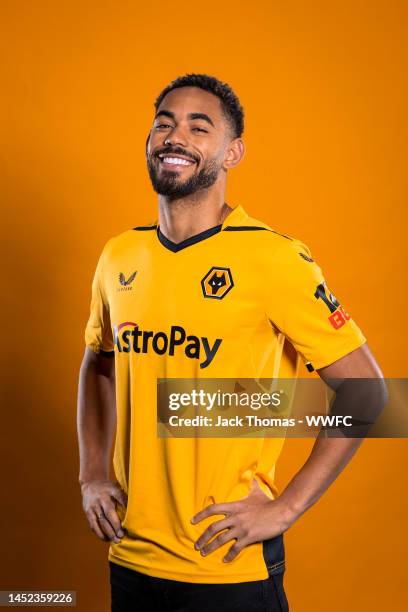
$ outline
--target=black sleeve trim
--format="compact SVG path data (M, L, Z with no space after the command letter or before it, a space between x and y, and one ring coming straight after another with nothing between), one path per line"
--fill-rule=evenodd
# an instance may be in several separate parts
M108 351L106 351L102 349L99 350L100 354L106 357L110 357L108 358L114 357L115 350Z

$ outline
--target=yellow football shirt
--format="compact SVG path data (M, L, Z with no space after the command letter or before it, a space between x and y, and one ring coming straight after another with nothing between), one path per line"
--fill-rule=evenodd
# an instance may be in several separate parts
M284 565L282 549L274 547L274 541L253 543L242 550L231 563L221 561L235 540L231 540L207 556L194 549L194 543L209 524L224 517L215 515L193 526L190 518L209 504L238 500L247 495L254 477L268 497L275 498L278 492L274 483L275 466L284 441L280 438L158 438L156 408L157 378L264 378L297 376L301 360L311 371L330 364L363 344L366 340L359 328L328 288L322 273L306 245L297 239L278 233L266 224L249 216L241 206L236 206L222 223L176 244L165 237L156 222L124 231L106 242L99 259L93 280L90 314L85 331L85 343L95 352L103 351L115 358L117 427L113 461L116 478L129 497L126 511L117 507L127 533L118 544L111 543L108 556L111 561L152 576L196 583L219 583L264 580L270 572L282 572Z

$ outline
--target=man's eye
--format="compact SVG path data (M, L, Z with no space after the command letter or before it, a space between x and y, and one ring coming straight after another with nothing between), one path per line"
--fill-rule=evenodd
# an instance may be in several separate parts
M172 127L168 124L159 124L155 126L157 128L155 129L161 128Z
M197 127L193 127L192 130L195 130L206 133L208 131L204 129L196 126Z

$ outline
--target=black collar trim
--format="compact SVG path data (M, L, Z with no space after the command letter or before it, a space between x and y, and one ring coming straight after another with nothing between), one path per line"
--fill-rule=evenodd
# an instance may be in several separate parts
M224 228L224 231L238 231L257 230L267 230L267 228L255 226L228 226Z
M226 226L223 231L242 231L261 230L270 231L290 240L294 240L292 238L286 235L280 233L268 228L257 226Z
M215 226L188 238L179 243L175 243L166 237L161 231L158 224L153 224L155 225L133 227L133 230L152 230L156 229L159 240L164 246L173 252L177 252L182 249L201 241L221 231L247 231L261 230L270 231L290 240L294 240L291 237L280 233L274 230L268 228L257 226L227 226L222 230L222 224Z
M157 235L159 240L165 247L173 252L177 252L187 247L197 243L221 231L222 227L222 223L218 225L203 231L184 240L179 243L176 243L167 238L161 231L159 226L157 226Z

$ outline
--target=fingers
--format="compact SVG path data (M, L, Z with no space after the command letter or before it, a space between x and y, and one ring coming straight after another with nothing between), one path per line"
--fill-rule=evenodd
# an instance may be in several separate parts
M201 554L204 556L212 552L227 542L233 539L237 539L239 536L237 529L228 529L208 544L205 545L201 550Z
M100 509L97 514L100 527L107 536L111 540L115 543L119 543L121 538L125 535L124 531L122 528L120 520L115 508L109 503L101 501L101 505Z
M95 534L101 539L105 541L111 540L115 543L120 543L120 538L124 536L124 531L121 526L120 520L114 508L105 503L105 505L93 508L86 513L90 527Z
M203 552L203 548L208 540L212 538L215 534L222 530L230 527L233 523L232 517L228 517L221 520L213 522L203 533L195 543L195 547L197 550L202 549L201 552Z
M100 527L98 521L96 514L92 511L87 513L88 521L91 529L95 534L99 538L104 541L108 541L109 539L103 532Z
M101 539L105 541L110 540L118 544L121 538L125 535L125 531L122 527L121 521L116 506L116 502L122 505L126 508L127 504L127 497L125 493L118 483L114 483L110 481L95 481L88 483L87 487L82 487L83 503L83 508L86 514L90 526L93 532Z
M114 489L111 495L114 498L123 506L126 508L128 500L126 493L123 490L118 484Z
M247 544L241 540L240 541L238 540L229 550L225 557L223 559L224 562L228 562L232 561Z
M204 509L192 517L191 523L195 524L207 517L216 514L221 514L230 515L241 506L240 501L231 502L216 504L212 504L208 506Z
M104 517L101 519L105 518L110 527L112 531L114 536L119 539L124 536L124 531L122 528L120 519L116 510L111 503L101 503L101 504Z

